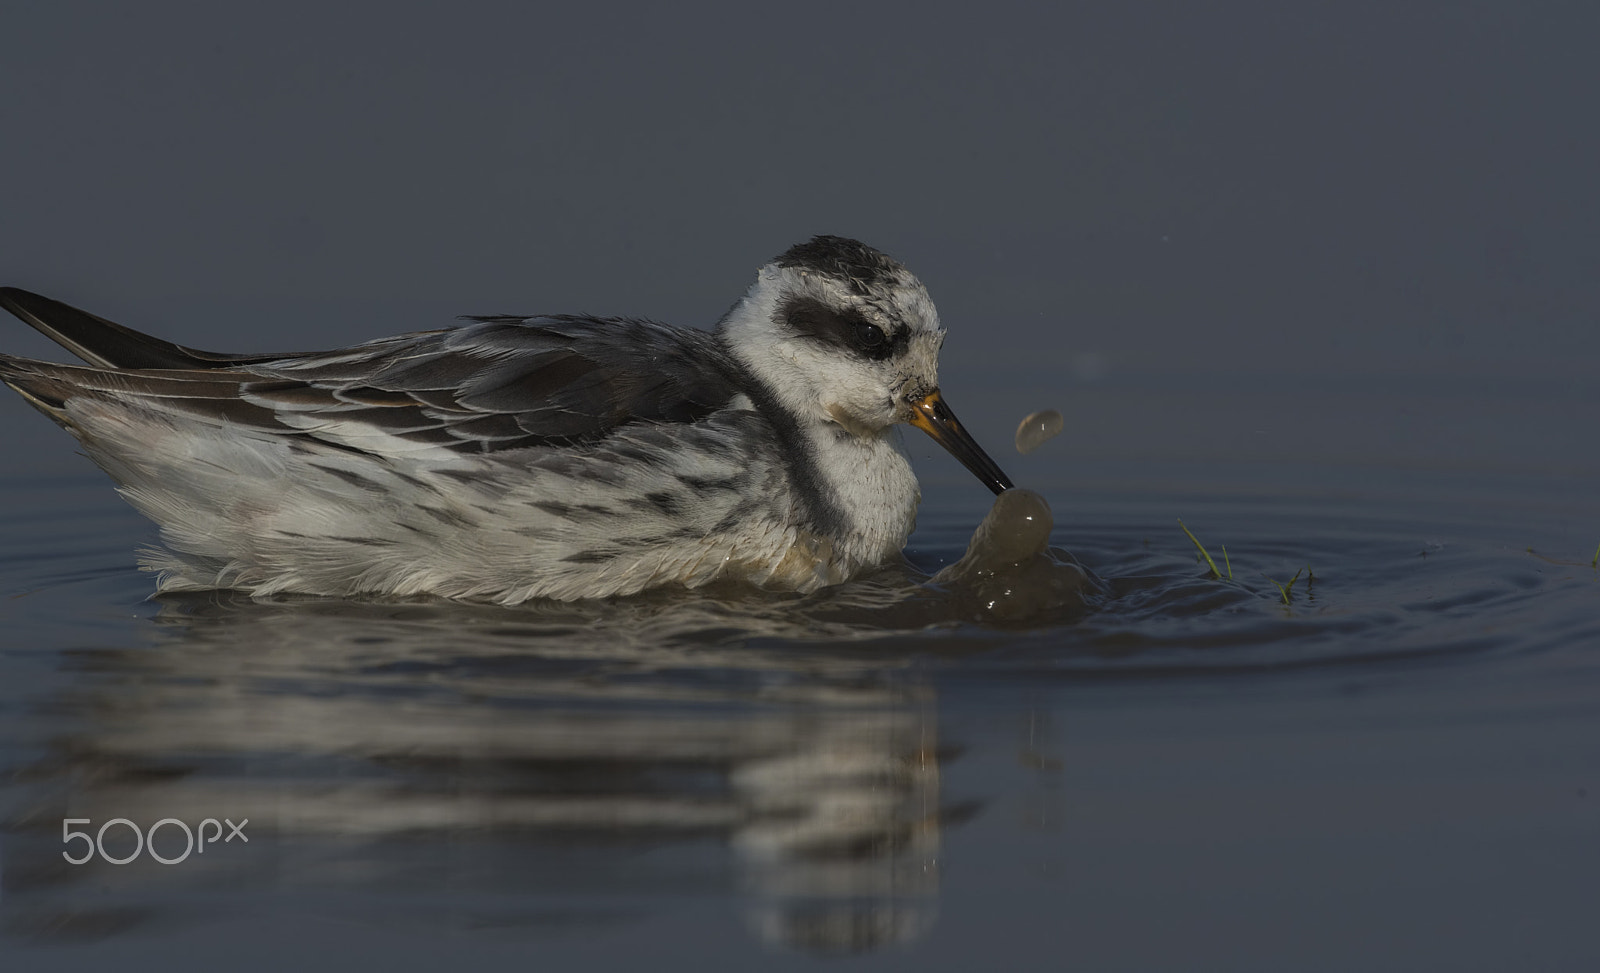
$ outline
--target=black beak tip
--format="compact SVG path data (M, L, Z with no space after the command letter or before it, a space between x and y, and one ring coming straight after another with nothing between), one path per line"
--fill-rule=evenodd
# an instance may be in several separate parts
M935 391L914 401L914 416L910 421L931 436L998 496L1015 486L1011 480L964 429L939 393Z

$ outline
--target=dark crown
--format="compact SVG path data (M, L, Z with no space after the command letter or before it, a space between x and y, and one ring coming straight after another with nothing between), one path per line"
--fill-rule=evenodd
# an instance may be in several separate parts
M855 291L862 294L889 285L903 270L903 266L887 255L856 240L837 236L819 235L804 243L796 245L775 259L777 266L799 269L831 277L846 283Z

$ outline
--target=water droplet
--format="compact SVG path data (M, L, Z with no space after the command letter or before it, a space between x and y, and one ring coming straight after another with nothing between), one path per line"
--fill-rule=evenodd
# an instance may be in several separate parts
M1019 453L1024 454L1032 452L1045 442L1059 434L1064 429L1064 419L1061 413L1053 409L1033 413L1022 420L1017 429L1015 437L1015 446Z

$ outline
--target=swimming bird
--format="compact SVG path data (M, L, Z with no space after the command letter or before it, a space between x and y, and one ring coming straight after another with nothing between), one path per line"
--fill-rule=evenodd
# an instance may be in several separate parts
M896 260L855 240L820 235L772 259L714 330L676 328L644 320L563 315L472 317L449 329L403 334L329 352L225 355L177 346L28 291L0 287L1 305L88 363L68 366L0 354L0 378L80 441L88 456L111 475L123 496L159 526L163 549L144 552L161 591L238 588L253 595L438 596L513 604L536 598L567 600L630 594L659 585L698 586L722 577L806 593L897 557L913 529L920 490L897 433L903 423L927 432L998 495L1012 483L966 432L940 396L936 360L945 335L924 285Z

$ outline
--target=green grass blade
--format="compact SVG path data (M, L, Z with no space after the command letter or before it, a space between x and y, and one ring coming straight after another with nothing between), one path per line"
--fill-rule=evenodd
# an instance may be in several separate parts
M1269 576L1264 573L1261 575L1265 578L1279 590L1282 601L1286 605L1290 604L1289 594L1285 586L1277 582Z
M1286 584L1281 584L1264 573L1263 576L1279 590L1282 601L1286 606L1291 604L1291 596L1294 585L1299 579L1305 569L1299 569L1296 573Z
M1180 518L1178 522L1180 527L1194 544L1204 558L1210 569L1214 578L1218 580L1222 580L1222 574L1217 568L1211 556L1191 531L1187 527ZM1231 568L1229 576L1231 579Z

